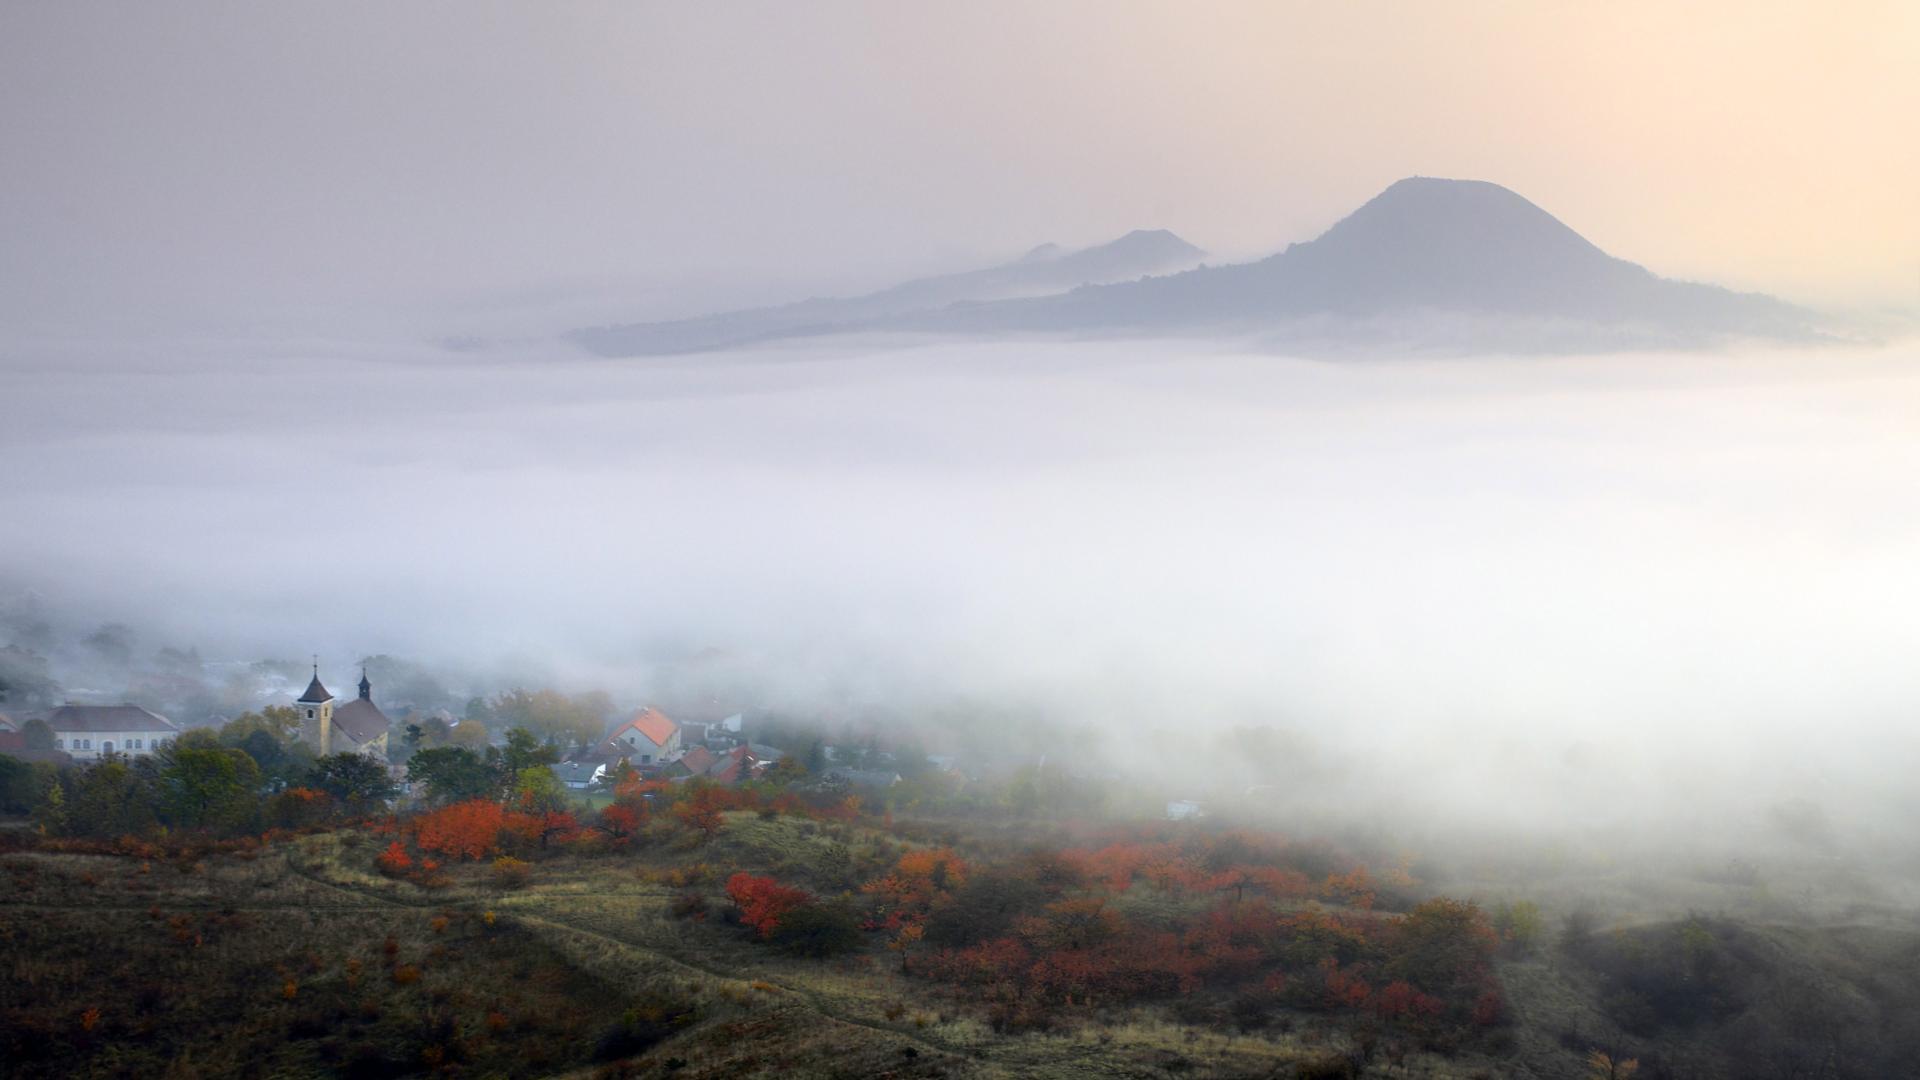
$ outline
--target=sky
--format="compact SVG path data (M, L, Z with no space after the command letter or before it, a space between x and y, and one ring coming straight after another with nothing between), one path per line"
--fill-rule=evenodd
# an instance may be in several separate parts
M221 334L290 327L326 334L348 323L444 333L552 332L585 321L671 314L888 283L904 273L978 265L1047 241L1092 244L1135 228L1168 227L1226 260L1256 256L1313 236L1395 179L1414 174L1490 179L1524 194L1608 250L1662 272L1834 306L1920 306L1920 143L1902 129L1920 109L1920 7L1896 0L1825 5L1768 3L1076 3L966 4L12 3L0 8L0 328L25 337Z

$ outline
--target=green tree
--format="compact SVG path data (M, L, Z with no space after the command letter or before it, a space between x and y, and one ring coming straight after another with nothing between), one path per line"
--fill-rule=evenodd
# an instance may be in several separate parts
M552 764L558 761L558 753L555 747L542 741L535 733L525 727L517 727L507 731L506 744L498 752L500 765L504 781L502 786L507 787L524 769Z
M46 721L36 717L27 721L22 725L21 730L26 749L34 751L49 751L55 749L56 735Z
M349 752L330 755L317 759L308 777L308 784L326 792L351 814L364 814L382 808L395 792L395 786L385 764L365 755Z
M48 764L33 764L10 756L0 755L0 812L20 814L32 812L43 800L49 787L57 782L57 769Z
M145 833L156 825L155 807L160 800L145 775L132 769L121 759L105 759L86 769L76 778L70 799L63 792L64 812L64 831L72 834L109 837Z
M47 831L56 834L66 833L69 825L69 816L64 788L60 783L55 782L47 789L35 810L35 817L40 826Z
M172 822L190 828L233 829L251 825L258 808L259 766L242 750L221 746L209 739L192 737L202 733L192 733L176 741L158 775L162 808Z
M496 792L496 780L494 772L480 755L461 747L441 747L418 751L407 762L409 783L424 786L423 795L428 801L444 805L476 798L491 798Z
M567 804L565 788L547 765L535 765L522 770L517 775L514 790L515 801L521 810L541 813L563 810Z

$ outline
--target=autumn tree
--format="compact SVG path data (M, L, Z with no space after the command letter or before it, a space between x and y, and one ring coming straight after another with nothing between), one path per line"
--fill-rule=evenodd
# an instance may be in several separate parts
M780 927L781 920L794 910L813 901L811 894L802 889L783 886L772 878L756 876L741 872L730 877L724 888L738 914L741 923L755 930L761 938L771 938Z
M674 815L686 827L701 834L704 841L710 841L725 828L725 794L720 788L709 786L702 786L689 797L674 807Z
M640 820L639 813L629 805L614 803L602 808L595 818L594 827L605 835L618 847L626 842L639 830Z
M454 804L422 816L415 821L416 842L421 849L460 858L477 860L496 850L505 821L505 810L498 804L486 799L475 799Z

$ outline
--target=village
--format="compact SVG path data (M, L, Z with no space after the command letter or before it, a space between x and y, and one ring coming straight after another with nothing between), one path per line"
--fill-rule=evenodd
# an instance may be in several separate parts
M730 786L769 781L819 793L850 792L881 798L901 785L953 797L969 787L1018 800L1023 765L1031 788L1046 758L1030 762L1019 755L934 753L907 739L897 746L882 733L862 731L855 746L833 742L827 721L763 721L750 706L707 700L674 711L699 719L678 720L651 703L620 711L598 693L572 699L553 691L511 691L492 703L475 698L472 712L512 712L513 702L558 703L569 712L565 732L540 725L537 710L521 725L505 715L455 717L448 708L422 709L407 705L393 718L378 703L375 686L363 665L351 698L338 697L324 684L317 660L304 690L233 719L218 716L187 726L141 704L63 704L46 708L0 711L0 755L57 768L153 757L188 731L227 732L243 739L254 728L280 726L288 752L313 761L349 753L384 768L396 809L428 797L418 764L445 761L445 752L481 754L504 747L514 728L533 731L556 786L589 807L605 801L621 779ZM1202 817L1202 804L1193 798L1168 796L1163 805L1167 820ZM589 721L597 722L598 735L587 735ZM1055 765L1056 780L1067 771Z

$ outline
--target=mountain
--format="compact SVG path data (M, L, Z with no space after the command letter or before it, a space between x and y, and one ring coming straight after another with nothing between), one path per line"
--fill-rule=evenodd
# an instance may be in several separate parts
M865 327L889 320L942 309L959 302L983 302L1062 294L1082 286L1112 282L1189 268L1198 263L1205 253L1166 230L1137 230L1107 244L1071 252L1052 244L1043 244L1011 263L974 271L918 279L878 292L850 298L811 299L781 306L732 311L675 321L616 325L575 331L567 336L589 351L610 357L704 351L787 337Z
M1662 278L1638 265L1609 255L1533 203L1499 185L1478 181L1410 177L1394 184L1315 239L1254 263L1202 268L1166 277L1079 289L1061 297L960 306L896 324L892 327L945 332L1253 332L1325 337L1520 336L1543 333L1574 343L1691 343L1727 336L1813 337L1813 314L1770 297Z

